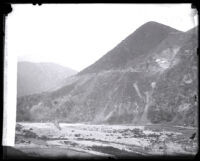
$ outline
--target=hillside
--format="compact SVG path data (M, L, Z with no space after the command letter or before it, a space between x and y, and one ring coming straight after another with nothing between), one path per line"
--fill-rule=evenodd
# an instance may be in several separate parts
M194 29L184 33L167 26L154 22L150 22L143 25L96 62L76 75L69 78L65 86L53 92L44 93L41 95L36 95L18 98L17 107L17 121L25 120L33 122L36 121L58 120L68 122L106 123L113 124L173 124L193 126L197 125L197 57L197 34Z
M143 25L134 32L121 42L114 48L92 65L88 67L79 73L80 74L93 73L97 73L102 71L105 70L117 69L124 68L130 60L135 61L133 62L138 63L137 59L141 60L143 58L141 57L146 57L150 52L152 50L163 40L167 37L169 33L181 33L181 31L179 31L168 26L160 24L156 22L149 22Z
M49 90L51 90L60 85L67 77L72 75L76 73L77 72L73 70L53 63L36 63L28 62L22 61L24 62L18 62L17 83L17 95L18 97L31 94L43 92Z

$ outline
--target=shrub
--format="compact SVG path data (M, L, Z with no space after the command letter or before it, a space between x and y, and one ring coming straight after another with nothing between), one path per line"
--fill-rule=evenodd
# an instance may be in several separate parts
M24 136L27 138L38 138L38 135L31 131L27 130L23 130Z
M80 134L75 134L75 137L80 137Z
M43 134L40 138L44 140L47 140L48 138L48 137L44 135Z
M19 124L16 124L16 131L21 131L22 130L23 126Z

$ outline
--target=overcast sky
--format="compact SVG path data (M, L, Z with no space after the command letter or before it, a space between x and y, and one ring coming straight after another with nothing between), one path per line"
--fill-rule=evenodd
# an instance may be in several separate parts
M191 4L171 4L159 5L153 4L149 5L129 4L44 4L40 6L27 4L18 4L12 5L13 11L7 16L6 23L6 50L9 55L17 55L20 60L27 60L37 62L53 62L73 69L79 71L93 63L114 47L121 41L136 30L140 26L149 21L154 21L162 23L182 31L187 31L195 26L193 16L195 12L191 8Z

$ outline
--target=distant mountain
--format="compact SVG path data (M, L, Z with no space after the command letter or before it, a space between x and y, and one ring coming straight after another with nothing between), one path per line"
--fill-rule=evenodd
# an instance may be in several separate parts
M76 74L76 71L53 63L36 63L28 62L22 61L24 62L18 62L17 83L17 95L18 97L31 94L43 92L54 89L58 86L60 86L65 79L69 76Z
M58 120L68 122L108 123L111 124L166 124L196 126L197 124L197 57L197 33L195 28L187 32L178 31L170 27L154 22L150 22L143 25L114 48L92 65L75 75L67 79L65 86L53 92L49 92L38 95L18 98L17 110L17 120L36 121Z

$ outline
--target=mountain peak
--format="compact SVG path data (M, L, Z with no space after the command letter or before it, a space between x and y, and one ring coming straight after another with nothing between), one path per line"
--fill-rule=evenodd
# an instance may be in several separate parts
M166 25L159 23L155 21L149 21L145 23L140 27L145 26L149 25L148 26L152 25L155 26L155 25L162 26L166 26Z
M79 73L79 74L90 73L97 73L104 70L107 70L119 68L124 68L130 60L135 60L139 57L145 55L147 56L153 49L171 33L174 32L180 32L180 31L165 25L152 21L151 21L144 24L140 27L137 29L125 39L114 48L107 53L100 59L96 62Z
M147 31L160 29L165 30L170 30L168 31L173 30L173 32L182 32L178 30L164 24L153 21L150 21L143 24L143 25L139 27L136 31L139 30L145 30L147 33Z
M149 21L143 24L144 25L162 25L167 26L161 23L155 22L157 21Z
M158 26L159 26L162 27L160 26L170 28L175 30L180 31L169 26L162 23L161 23L154 21L149 21L145 23L141 26L140 27L140 28L144 26L155 26L153 27Z

